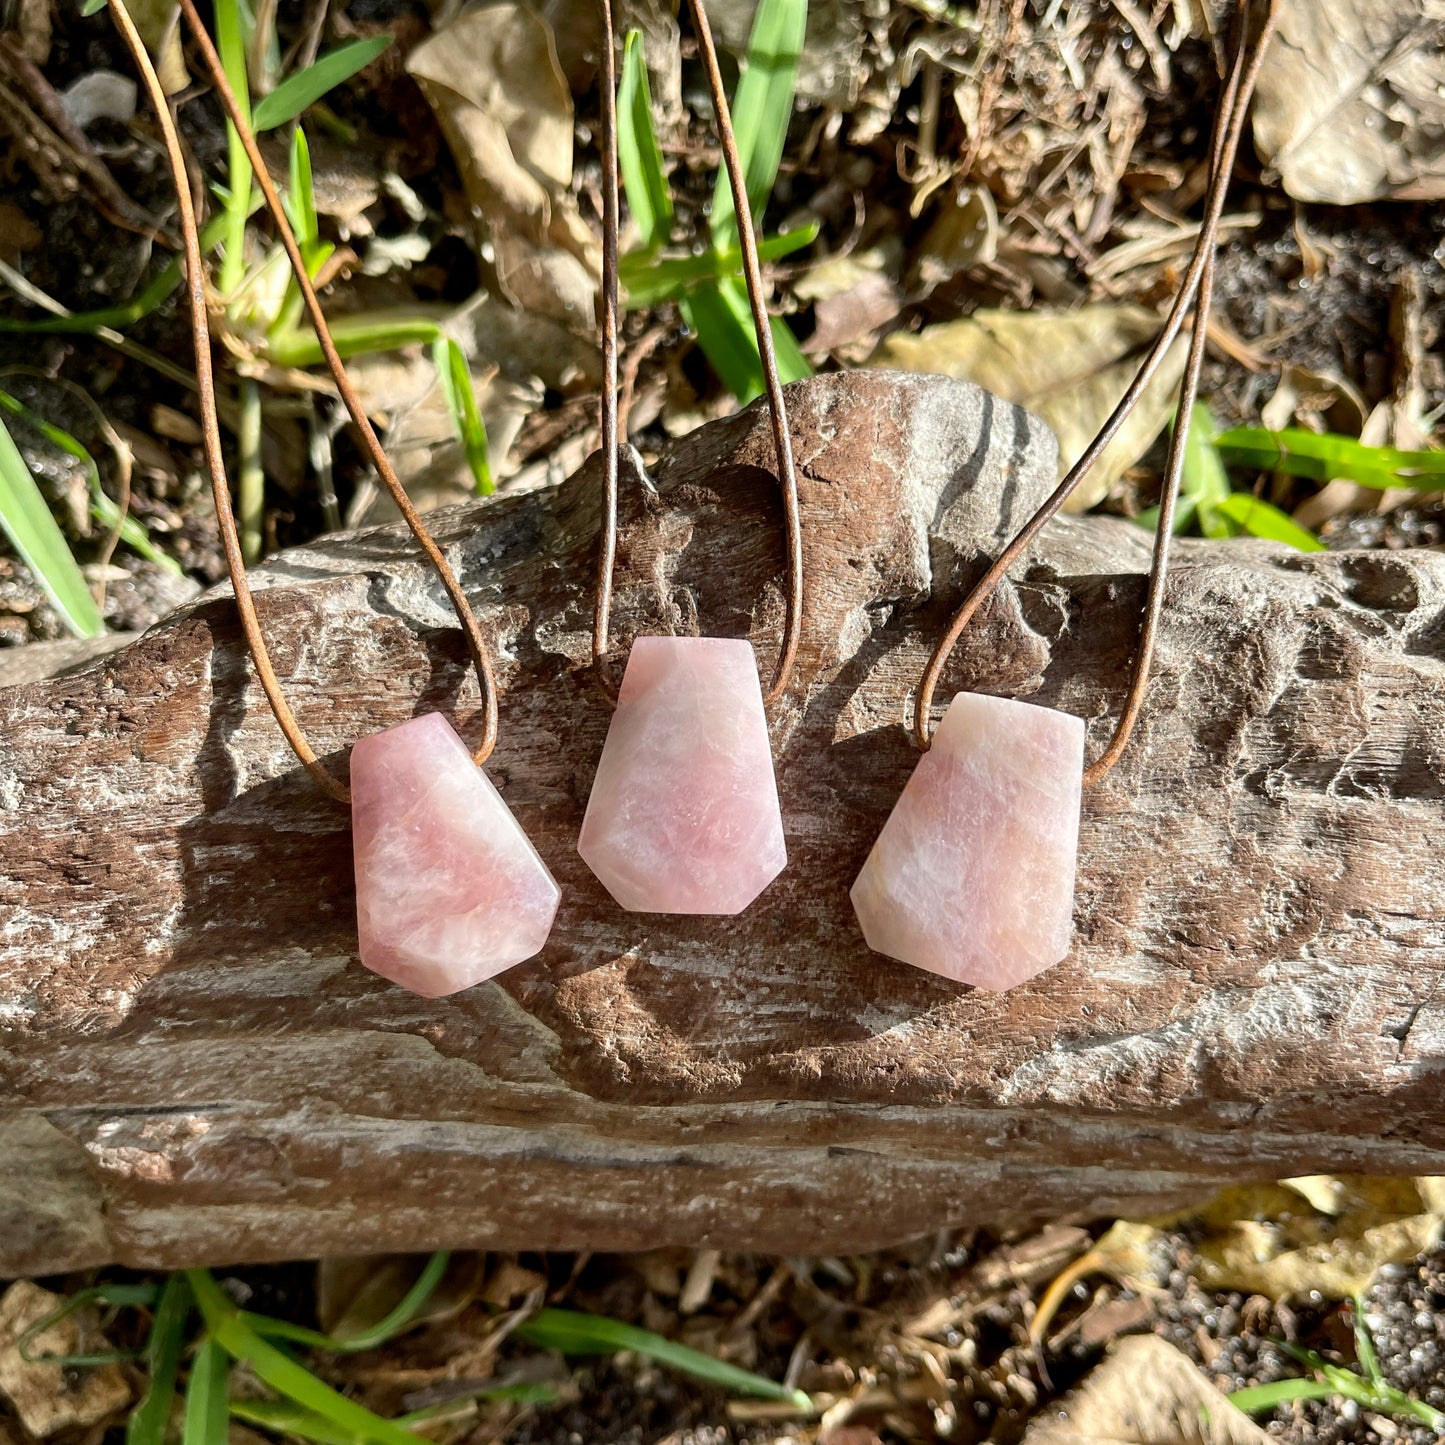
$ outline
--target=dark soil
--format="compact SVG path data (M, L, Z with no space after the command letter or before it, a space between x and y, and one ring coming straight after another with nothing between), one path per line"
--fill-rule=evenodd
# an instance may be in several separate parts
M863 1266L871 1275L864 1301L837 1299L837 1280L811 1281L780 1301L764 1322L753 1367L780 1379L806 1330L806 1363L796 1382L806 1390L837 1389L841 1381L919 1379L919 1373L900 1352L880 1343L883 1322L920 1312L931 1299L969 1293L969 1271L991 1242L978 1240L979 1255L957 1242L939 1256L936 1241L847 1266ZM952 1343L972 1342L976 1366L933 1389L934 1399L862 1411L848 1421L883 1440L1016 1441L1034 1414L1067 1392L1101 1356L1108 1340L1070 1338L1040 1365L1026 1341L1033 1296L1021 1288L986 1306ZM1317 1298L1280 1305L1256 1296L1203 1291L1184 1268L1174 1268L1164 1292L1143 1295L1138 1330L1153 1330L1196 1361L1222 1392L1301 1376L1303 1369L1276 1341L1303 1345L1346 1367L1355 1365L1351 1307ZM584 1365L572 1377L580 1398L530 1415L507 1438L522 1445L600 1445L717 1445L812 1436L813 1427L789 1420L738 1422L721 1393L698 1388L651 1364L610 1361ZM1366 1297L1366 1321L1383 1374L1392 1385L1437 1408L1445 1408L1445 1253L1442 1249L1408 1265L1388 1266ZM1370 1414L1347 1400L1327 1400L1282 1406L1259 1422L1290 1445L1427 1445L1436 1435L1424 1424ZM1055 1326L1062 1332L1093 1303L1142 1299L1126 1288L1080 1283ZM600 1259L585 1272L607 1279L614 1307L630 1271L627 1260ZM819 1325L818 1297L832 1302L831 1318Z

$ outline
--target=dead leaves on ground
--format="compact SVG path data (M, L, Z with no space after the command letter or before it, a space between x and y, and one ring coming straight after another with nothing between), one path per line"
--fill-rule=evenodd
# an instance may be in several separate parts
M1285 190L1297 200L1344 204L1386 199L1435 199L1445 195L1445 5L1438 0L1352 0L1347 4L1323 6L1316 0L1277 0L1279 33L1261 73L1254 113L1254 136L1260 155L1278 171Z
M31 1363L22 1357L19 1340L22 1333L56 1311L64 1302L63 1298L24 1280L13 1283L0 1298L0 1394L7 1398L30 1436L42 1439L67 1430L97 1425L125 1407L131 1399L131 1390L121 1369L113 1363L75 1371L52 1363ZM97 1348L99 1333L93 1311L80 1311L67 1317L31 1338L31 1356L64 1355Z
M527 311L590 330L600 269L600 251L590 229L582 222L571 187L573 168L573 110L571 89L559 63L551 26L529 5L518 0L505 1L462 14L414 50L406 63L432 106L456 160L483 239L491 241L500 288L512 302Z
M1147 1223L1118 1222L1096 1241L1078 1226L1056 1225L973 1254L970 1236L923 1241L878 1256L777 1260L677 1250L564 1264L539 1258L456 1254L416 1323L382 1349L312 1361L332 1384L384 1413L436 1407L433 1440L506 1439L547 1392L559 1406L588 1408L594 1390L614 1392L576 1363L516 1343L513 1328L544 1302L637 1323L724 1360L802 1385L812 1402L736 1399L725 1407L732 1422L756 1428L770 1421L817 1445L875 1445L878 1440L956 1438L967 1428L1041 1445L1258 1445L1268 1439L1179 1347L1189 1338L1158 1304L1167 1289L1176 1302L1200 1291L1248 1290L1280 1302L1291 1294L1357 1294L1380 1264L1413 1257L1438 1239L1445 1189L1443 1181L1310 1177L1225 1190L1204 1205ZM0 1385L34 1435L113 1416L130 1398L124 1377L112 1369L104 1396L85 1397L52 1366L17 1366L14 1334L58 1305L58 1296L18 1284L0 1301ZM356 1339L390 1315L418 1278L419 1256L326 1261L317 1268L317 1322L338 1338ZM1036 1319L1032 1338L1022 1329L1034 1297L1055 1277L1040 1306L1092 1270L1112 1274L1127 1285L1123 1295L1103 1289L1046 1351L1059 1359L1059 1340L1073 1339L1072 1359L1103 1344L1107 1351L1072 1391L1055 1401L1043 1369L1045 1319ZM52 1330L37 1347L67 1350L100 1346L95 1321L81 1313ZM616 1367L624 1389L650 1394L653 1366L637 1358ZM497 1388L523 1391L513 1402L484 1398ZM1195 1281L1179 1294L1180 1268ZM39 1405L25 1389L43 1389Z
M1328 1298L1347 1298L1367 1288L1383 1266L1415 1258L1439 1241L1445 1209L1445 1181L1434 1179L1352 1179L1320 1176L1273 1185L1255 1185L1225 1192L1192 1218L1204 1231L1196 1246L1195 1275L1206 1288L1245 1290L1278 1300L1315 1291Z
M1136 1336L1120 1340L1110 1354L1061 1403L1038 1414L1023 1436L1023 1445L1177 1445L1263 1445L1271 1438L1230 1402L1181 1351L1164 1340L1150 1336Z
M932 325L916 335L898 334L884 342L871 363L912 371L936 372L972 381L1042 417L1060 438L1060 476L1077 460L1132 381L1145 349L1157 334L1161 322L1155 313L1137 306L1095 305L1068 312L984 310L964 319ZM1123 472L1148 450L1169 418L1184 362L1185 341L1177 339L1130 417L1069 503L1071 510L1085 510L1106 496Z
M1031 1328L1034 1339L1042 1339L1071 1285L1089 1274L1106 1274L1137 1291L1163 1286L1174 1260L1174 1238L1187 1240L1186 1263L1198 1283L1207 1290L1237 1290L1279 1301L1314 1293L1329 1299L1348 1299L1366 1290L1384 1266L1409 1261L1436 1246L1445 1231L1445 1179L1309 1176L1276 1183L1253 1183L1226 1189L1202 1205L1148 1221L1117 1221L1092 1247L1063 1269L1043 1296Z

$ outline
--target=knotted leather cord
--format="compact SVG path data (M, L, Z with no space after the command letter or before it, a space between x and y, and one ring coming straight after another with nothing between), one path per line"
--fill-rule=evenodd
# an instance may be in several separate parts
M744 278L756 336L773 431L784 512L787 556L787 606L780 652L764 704L773 704L787 689L794 666L802 621L804 577L802 531L791 437L766 304L749 199L711 29L702 0L688 1L714 108L719 140L734 206ZM603 159L602 391L600 421L604 476L603 521L598 564L592 653L598 679L607 695L615 700L617 691L603 670L608 651L617 533L619 442L625 418L619 418L618 379L618 241L619 219L615 43L611 0L599 0L604 36L601 84Z
M1195 315L1163 481L1148 592L1130 688L1111 742L1083 774L1086 785L1099 782L1121 757L1137 721L1146 693L1164 598L1175 508L1183 467L1191 412L1198 390L1212 299L1215 255L1220 219L1250 100L1275 22L1273 0L1269 0L1259 33L1251 45L1249 38L1252 0L1242 0L1236 15L1233 59L1216 118L1211 147L1210 177L1200 232L1184 281L1163 326L1133 381L1093 441L1057 487L969 592L933 653L921 679L915 703L914 738L922 751L930 747L932 702L941 673L965 627L1012 566L1085 477L1134 408L1181 328L1191 301L1195 302Z
M221 536L242 627L261 685L285 738L320 789L339 802L350 803L350 792L315 755L281 690L258 619L241 552L219 432L203 263L185 158L170 106L149 56L123 0L110 0L111 11L141 74L161 128L176 191L183 242L204 445ZM191 1L181 0L182 11L199 47L217 93L241 139L287 254L338 390L361 435L368 454L411 531L436 570L456 610L479 680L485 715L483 740L472 757L481 766L495 747L498 724L496 690L488 652L476 618L456 576L403 489L348 378L335 347L291 227L252 132L227 81L220 58Z

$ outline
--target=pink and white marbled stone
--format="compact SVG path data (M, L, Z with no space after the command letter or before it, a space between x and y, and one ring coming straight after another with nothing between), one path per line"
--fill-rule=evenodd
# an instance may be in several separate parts
M1070 949L1085 735L1083 720L1055 710L997 697L966 693L955 696L879 836L850 894L870 948L948 978L998 992L1011 988L1062 960Z
M445 718L432 712L356 742L350 761L359 943L362 963L377 974L423 997L440 997L470 987L538 953L547 940L559 902L559 888L504 801Z
M637 638L632 647L589 801L578 846L581 856L621 906L631 911L688 914L734 914L744 910L786 865L786 852L760 684L752 645L745 640L657 636Z

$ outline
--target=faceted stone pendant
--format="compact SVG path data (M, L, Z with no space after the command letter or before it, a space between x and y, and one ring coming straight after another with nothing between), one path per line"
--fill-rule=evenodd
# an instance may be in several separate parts
M406 989L428 998L445 996L474 985L538 953L547 940L559 902L560 890L505 802L445 718L432 712L356 742L350 767L360 958L365 967Z
M868 945L874 950L957 981L996 991L1009 989L1062 960L1070 948L1085 731L1082 719L1052 709L986 695L960 694L954 698L889 817L850 893Z
M581 830L578 852L620 905L630 911L687 914L735 914L744 910L786 865L786 852L760 685L752 645L745 640L658 636L637 638L633 643Z

